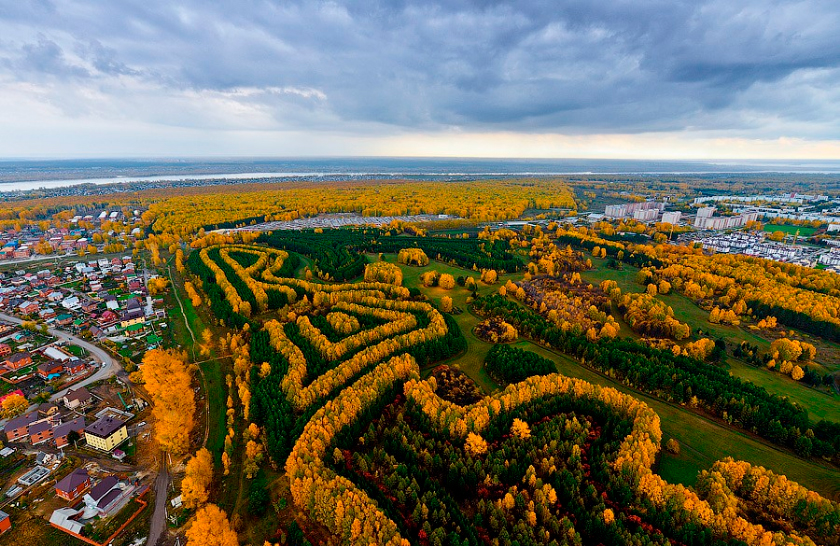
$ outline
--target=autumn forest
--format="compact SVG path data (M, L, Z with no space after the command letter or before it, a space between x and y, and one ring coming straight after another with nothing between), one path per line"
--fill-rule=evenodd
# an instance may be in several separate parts
M107 206L140 210L133 223L110 231L134 232L133 254L161 277L158 293L168 304L173 341L147 351L138 364L126 366L130 380L153 400L153 438L172 461L171 473L182 503L173 529L190 546L372 544L401 546L534 545L840 545L840 274L738 254L712 254L698 245L676 243L674 226L633 221L586 220L586 211L620 195L643 199L666 193L682 200L694 190L686 181L652 184L636 181L538 178L447 182L387 181L249 184L2 203L0 223L10 226L67 224L77 213ZM343 213L370 217L428 215L423 221L398 220L337 228L271 229L271 223Z

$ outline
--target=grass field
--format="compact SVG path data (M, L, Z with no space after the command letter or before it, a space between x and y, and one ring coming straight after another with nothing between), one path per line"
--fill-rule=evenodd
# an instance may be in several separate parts
M763 231L770 233L777 231L781 231L788 235L794 236L798 230L801 237L809 237L817 231L816 228L805 226L785 225L765 224L763 226Z
M202 389L206 394L209 407L208 425L206 446L211 452L217 465L221 465L221 456L224 446L224 440L226 433L226 406L224 376L220 362L214 359L199 363L201 374L197 375L202 384ZM197 339L206 327L205 321L193 306L191 300L185 296L182 277L172 268L173 289L170 293L173 299L177 297L183 307L183 315L180 306L175 301L170 318L172 332L181 340L181 345L195 361L198 353L189 330L184 322L184 318Z
M444 363L462 370L466 373L487 393L493 392L498 386L486 373L483 369L483 362L492 345L479 339L473 334L473 329L481 320L470 312L466 300L471 294L467 289L457 286L450 291L435 287L429 288L423 287L419 279L421 274L430 270L451 274L456 277L469 275L478 279L480 273L469 270L459 268L436 262L424 267L400 266L403 272L403 285L409 288L420 288L429 299L438 304L443 296L450 296L453 300L453 305L464 312L454 317L467 341L467 350L464 354L449 360ZM489 286L479 282L477 290L480 294L487 294L497 290L501 283ZM522 278L522 273L503 275L501 285L509 279L518 280ZM386 261L395 262L396 255L385 255Z
M614 280L623 293L636 293L644 291L644 287L636 281L637 268L625 264L622 270L610 269L606 267L607 260L599 258L590 257L594 269L589 270L581 273L581 278L595 285L598 285L605 280Z
M816 420L824 419L840 423L840 395L814 389L783 374L764 369L751 366L737 359L729 358L730 374L765 388L768 392L783 396L807 409L811 418Z
M693 485L700 470L707 469L716 461L728 456L769 468L833 499L840 499L840 470L816 460L806 460L748 434L682 407L668 403L629 388L580 364L569 357L544 348L522 338L513 345L533 351L554 361L560 373L604 386L609 386L640 399L651 406L660 415L664 441L672 437L680 441L681 449L679 456L662 451L657 472L670 482ZM464 312L455 317L468 342L468 352L446 363L465 371L487 394L500 387L483 371L483 361L491 345L476 338L471 331L480 319L469 312L466 302L469 292L459 286L449 291L422 287L419 282L420 273L432 269L461 276L467 271L434 262L425 268L403 267L405 287L419 287L432 301L439 302L442 296L449 295ZM837 399L763 370L751 368L744 363L735 363L732 373L765 387L770 392L786 394L809 409L815 418L825 417L840 420ZM717 332L728 340L746 338L752 343L762 342L769 346L767 341L737 327L711 325L704 318L708 315L681 294L661 296L673 307L676 314L684 313L686 321L697 324L702 318L710 332ZM634 279L635 270L627 268L619 272L604 269L589 271L583 276L593 282L619 275L623 291L641 291ZM497 289L498 285L487 287L479 284L479 293L488 293Z

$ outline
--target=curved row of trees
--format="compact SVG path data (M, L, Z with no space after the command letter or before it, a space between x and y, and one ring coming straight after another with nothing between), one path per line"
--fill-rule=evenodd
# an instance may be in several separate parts
M498 295L478 298L475 303L476 311L484 315L501 317L515 325L521 334L572 356L583 359L587 364L613 376L634 387L675 402L702 407L720 417L727 416L732 422L769 440L792 448L804 456L815 455L836 458L840 452L840 436L832 432L835 428L810 421L807 411L785 399L768 393L765 389L732 376L725 370L705 364L693 358L644 345L632 340L603 338L593 342L582 336L563 331L541 316Z

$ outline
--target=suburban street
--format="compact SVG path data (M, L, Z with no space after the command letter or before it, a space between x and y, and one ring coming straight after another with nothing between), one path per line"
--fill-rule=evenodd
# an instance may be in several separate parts
M54 401L63 397L69 389L73 389L88 385L97 381L108 378L116 374L122 377L126 375L117 361L103 349L91 343L71 334L57 329L49 328L48 330L49 334L62 341L68 342L86 349L94 359L100 363L104 363L104 366L99 367L91 376L67 389L59 391L51 396L50 400ZM21 324L23 320L14 316L0 312L0 319L15 324Z

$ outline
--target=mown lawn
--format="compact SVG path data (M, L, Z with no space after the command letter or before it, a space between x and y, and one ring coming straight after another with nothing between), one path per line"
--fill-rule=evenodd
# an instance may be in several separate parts
M784 225L766 224L763 227L763 231L771 233L777 231L781 231L788 235L794 236L798 230L800 237L809 237L817 231L816 228L807 226Z
M216 465L220 465L226 431L226 390L221 363L214 359L199 363L201 373L198 377L206 394L209 406L208 431L206 447L213 454ZM206 327L205 321L192 304L183 287L183 280L173 266L171 270L174 284L167 295L173 299L177 298L183 306L183 315L176 300L170 308L170 328L180 342L181 348L185 350L193 357L202 360L199 349L194 342L184 321L184 316L196 338L196 342L200 342L200 335Z
M610 269L606 267L607 259L595 258L590 256L594 269L589 270L581 273L581 278L595 285L599 285L603 280L614 280L623 293L636 293L644 291L645 287L639 284L636 280L636 275L640 269L624 264L621 270Z

